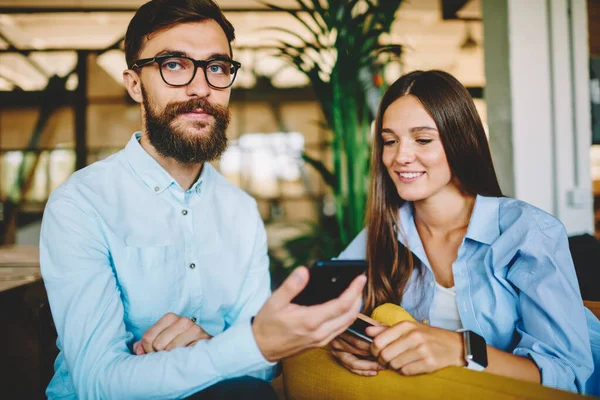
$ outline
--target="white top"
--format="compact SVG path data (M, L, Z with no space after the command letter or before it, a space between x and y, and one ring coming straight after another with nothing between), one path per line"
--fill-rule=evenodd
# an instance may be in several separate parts
M432 326L454 331L462 329L462 325L457 305L456 296L456 287L446 288L435 282L436 285L435 292L431 306L429 315L430 325Z

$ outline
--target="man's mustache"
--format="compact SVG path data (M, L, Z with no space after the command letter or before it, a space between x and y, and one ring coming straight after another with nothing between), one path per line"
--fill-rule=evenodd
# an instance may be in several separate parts
M166 106L164 113L165 116L170 119L182 114L190 113L195 111L198 109L202 109L204 113L212 115L222 115L227 110L223 110L221 106L211 104L211 103L204 99L193 99L186 102L171 103Z

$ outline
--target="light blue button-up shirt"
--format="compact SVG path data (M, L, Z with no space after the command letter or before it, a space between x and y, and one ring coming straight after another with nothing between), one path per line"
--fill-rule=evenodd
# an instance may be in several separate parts
M254 200L219 174L210 164L205 163L200 178L187 192L140 146L138 131L121 152L77 172L51 195L44 213L41 237L41 268L58 334L59 355L55 363L55 374L47 390L48 398L113 399L157 399L186 397L224 379L247 375L271 380L275 365L265 360L257 346L251 330L250 319L261 307L270 294L270 280L265 229ZM201 341L193 346L139 356L132 355L131 345L149 328L168 312L191 318L215 338Z
M594 369L587 323L595 324L593 329L598 329L598 320L588 311L587 322L564 226L556 218L526 203L514 199L477 196L468 229L452 267L456 291L457 304L463 328L473 331L483 336L488 344L501 350L533 359L540 370L543 385L579 392ZM406 202L399 211L400 224L405 235L399 234L398 240L412 251L422 264L422 275L415 270L405 292L401 305L419 321L428 320L435 291L435 279L413 218L412 203ZM366 254L366 231L362 231L339 257L348 259L364 258Z

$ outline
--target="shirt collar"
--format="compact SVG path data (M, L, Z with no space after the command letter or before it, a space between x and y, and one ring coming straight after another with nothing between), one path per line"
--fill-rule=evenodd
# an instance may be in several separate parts
M499 199L496 197L486 197L477 195L474 207L465 237L485 244L490 245L500 236L499 219Z
M153 192L159 194L168 188L173 184L177 184L172 176L142 147L139 141L141 137L141 132L135 132L126 146L125 149L126 158L129 163L135 172ZM201 174L196 182L192 186L190 190L194 191L199 194L202 181L205 179L209 172L210 166L208 163L204 163Z
M465 237L476 241L490 245L500 236L499 223L499 199L495 197L486 197L477 195L467 231ZM415 254L424 253L423 246L414 221L413 209L412 202L407 201L400 207L399 214L401 230L398 235L398 240L405 246L407 245Z

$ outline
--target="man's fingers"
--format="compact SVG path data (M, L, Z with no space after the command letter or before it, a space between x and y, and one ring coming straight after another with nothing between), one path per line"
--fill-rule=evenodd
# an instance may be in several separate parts
M189 329L181 333L173 338L163 349L168 351L175 348L186 347L191 345L198 341L203 340L209 339L212 337L200 328L198 329Z
M277 290L275 290L267 302L276 309L282 308L293 300L306 286L309 280L309 273L307 267L297 267L294 271L280 286Z
M367 278L363 274L354 279L347 289L337 298L322 304L313 306L314 313L322 316L321 320L325 321L333 319L354 309L354 305L357 299L362 299L362 292Z
M317 338L319 338L320 346L328 343L335 338L343 333L352 323L355 319L358 312L361 306L362 302L361 298L358 298L349 310L335 318L323 322L315 333Z
M143 334L141 342L144 349L145 353L150 353L155 351L153 345L156 338L166 329L176 322L181 318L175 314L171 313L167 313L152 326Z
M200 327L195 324L189 318L183 317L176 322L167 328L162 331L154 340L152 347L154 351L158 351L165 350L168 344L174 339L185 331Z
M136 342L135 342L133 346L133 351L135 355L144 355L145 353L141 340Z

